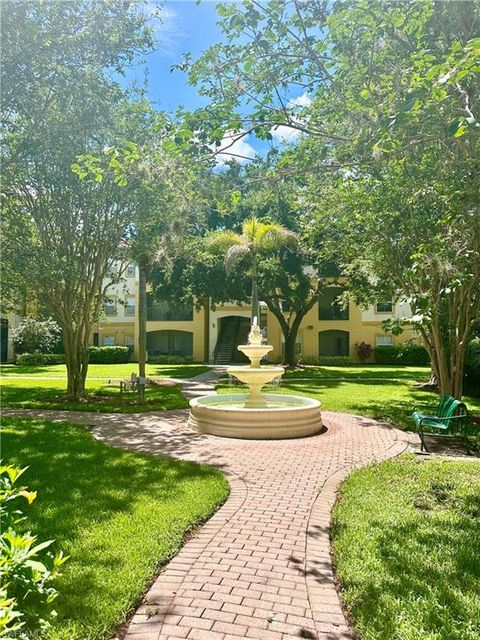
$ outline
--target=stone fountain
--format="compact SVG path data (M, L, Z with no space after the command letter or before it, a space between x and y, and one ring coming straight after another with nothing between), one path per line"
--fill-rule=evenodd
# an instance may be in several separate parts
M272 350L273 346L262 343L262 334L256 318L254 318L247 344L237 346L250 360L250 366L230 366L226 372L248 385L249 392L198 397L190 401L190 409L189 426L199 432L219 436L252 439L279 439L309 436L320 432L322 428L320 401L298 396L279 394L262 394L261 390L269 382L284 375L284 368L280 366L260 366L261 359Z

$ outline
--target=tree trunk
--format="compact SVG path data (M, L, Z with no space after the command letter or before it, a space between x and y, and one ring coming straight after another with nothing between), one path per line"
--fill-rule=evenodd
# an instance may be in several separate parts
M204 362L208 364L210 357L210 299L208 296L204 306Z
M460 400L463 393L463 381L465 356L467 345L467 339L456 331L452 332L445 329L445 324L442 317L435 315L424 333L425 345L431 358L432 373L435 377L440 395L451 395ZM450 319L454 326L458 326L458 321L455 317Z
M284 332L285 349L284 362L287 366L291 368L295 368L298 362L298 358L296 352L296 339L298 332L298 325L294 330L293 325L289 332Z
M253 325L253 320L256 316L259 325L260 323L260 314L258 292L257 269L256 258L254 255L252 263L252 307L251 312L252 323Z
M138 315L139 328L138 349L138 362L139 376L145 378L146 376L146 353L147 343L146 339L147 335L147 293L146 289L147 283L148 259L146 256L141 256L139 260L139 291L138 302L139 306Z
M69 400L78 401L85 395L85 383L87 375L89 355L87 340L85 337L87 333L87 328L84 331L74 330L70 327L63 326L63 330L66 359L67 377L67 396Z
M301 309L296 310L295 315L291 324L287 320L281 308L276 300L266 297L265 300L269 309L277 319L281 328L284 339L285 349L284 362L288 367L293 368L297 367L298 359L295 346L296 344L296 339L302 320L316 302L316 297L312 297Z

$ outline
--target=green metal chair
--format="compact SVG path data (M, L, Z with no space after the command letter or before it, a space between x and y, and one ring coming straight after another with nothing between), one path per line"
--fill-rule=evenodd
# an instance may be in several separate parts
M415 425L415 431L419 434L421 441L421 451L428 451L425 441L425 433L432 433L437 436L454 437L460 433L468 449L468 411L465 404L449 395L445 395L441 397L437 410L436 415L430 415L422 413L418 411L414 411L412 415Z

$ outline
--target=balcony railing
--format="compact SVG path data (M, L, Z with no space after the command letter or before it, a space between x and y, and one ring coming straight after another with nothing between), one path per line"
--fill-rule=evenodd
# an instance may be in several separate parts
M164 304L154 304L147 307L147 320L152 321L189 321L193 320L193 306L171 307Z

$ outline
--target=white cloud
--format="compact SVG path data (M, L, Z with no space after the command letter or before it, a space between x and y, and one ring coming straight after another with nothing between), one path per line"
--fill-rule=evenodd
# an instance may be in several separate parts
M240 133L233 134L232 132L226 132L219 147L214 148L214 150L225 149L225 150L217 154L217 164L223 165L230 160L234 160L244 165L249 159L253 159L257 155L255 150L251 144L247 141L250 136L245 136L237 140L235 139Z
M311 97L306 93L308 92L304 92L303 94L299 96L288 101L291 104L302 107L310 106L312 102L312 101Z
M148 26L153 30L153 34L157 44L157 49L168 56L176 55L179 41L184 34L181 29L177 12L170 6L166 6L157 0L148 0L144 5L143 10L148 20Z
M292 144L296 142L302 134L301 131L284 125L273 126L270 132L275 142L281 144ZM288 105L292 107L291 109L292 115L311 105L312 100L306 92L299 96L288 100ZM300 123L300 119L296 120Z
M282 125L274 126L270 131L274 141L278 143L291 144L297 141L301 134L299 130L286 126Z

